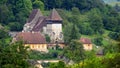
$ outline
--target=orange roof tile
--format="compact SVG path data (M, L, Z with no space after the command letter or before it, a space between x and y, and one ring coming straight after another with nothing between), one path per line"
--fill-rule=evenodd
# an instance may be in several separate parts
M47 20L58 21L62 21L62 19L58 13L55 9L53 9L50 15Z
M16 35L16 39L17 41L22 40L24 43L29 44L42 44L46 43L45 37L44 36L39 33L41 32L20 32Z
M92 43L90 39L86 38L81 38L80 41L81 43L86 44L91 44Z

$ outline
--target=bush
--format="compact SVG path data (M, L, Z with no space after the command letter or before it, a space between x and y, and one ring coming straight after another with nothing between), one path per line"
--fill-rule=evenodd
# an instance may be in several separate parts
M44 60L49 59L56 59L58 55L58 53L56 52L48 53L44 53L37 51L30 51L29 54L29 58L32 59L40 60L43 59L43 60L46 59Z
M22 25L17 22L11 22L13 23L9 23L8 26L9 28L10 26L10 30L13 31L21 31L23 27Z
M95 45L99 46L103 45L102 40L103 42L103 38L101 37L97 37L96 39L95 37L93 41Z
M115 32L111 32L107 35L112 39L117 40L119 38L120 34L120 33Z

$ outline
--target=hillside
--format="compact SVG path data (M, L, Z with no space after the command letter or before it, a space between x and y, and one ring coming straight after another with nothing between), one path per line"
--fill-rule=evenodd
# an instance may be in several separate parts
M120 1L116 0L102 0L107 4L108 4L112 6L115 6L116 4L120 5Z
M102 0L106 3L117 2L119 1L117 0Z
M120 68L120 43L120 39L119 41L120 35L120 13L113 7L116 3L120 4L117 0L104 0L104 2L101 0L0 0L0 68L34 68L30 66L34 66L36 66L36 64L41 64L43 67L48 68L113 68L115 67ZM34 62L39 60L59 60L59 62L52 63ZM10 36L10 32L14 32L19 33L14 36L15 37ZM34 61L30 64L34 64L35 65L30 65L29 59ZM109 4L111 5L105 5L105 3ZM119 8L117 5L117 9ZM2 30L1 28L2 25ZM45 50L46 52L43 51Z

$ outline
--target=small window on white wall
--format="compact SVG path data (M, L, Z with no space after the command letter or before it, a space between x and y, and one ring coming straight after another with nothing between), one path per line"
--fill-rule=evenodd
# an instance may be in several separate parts
M53 32L53 35L55 35L55 32Z
M32 45L32 48L34 48L34 45Z
M59 37L60 38L62 38L62 34L63 36L62 32L60 32Z

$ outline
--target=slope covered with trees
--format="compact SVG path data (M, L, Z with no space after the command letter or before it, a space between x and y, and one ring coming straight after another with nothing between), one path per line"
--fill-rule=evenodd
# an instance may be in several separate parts
M8 29L6 34L6 31L0 30L0 53L2 57L0 57L1 58L0 63L2 67L7 67L11 66L16 67L16 62L18 67L23 66L23 67L27 67L28 66L26 61L24 59L28 58L27 57L26 55L27 55L26 49L23 49L23 51L20 47L24 48L23 46L19 46L22 44L10 44L10 38L8 35L8 31L21 31L32 9L40 9L46 12L43 14L47 15L50 11L52 8L56 8L60 15L63 19L63 28L64 40L67 46L65 48L62 52L63 53L58 54L58 52L52 53L50 53L52 59L54 55L57 59L58 56L64 56L76 62L76 64L69 67L68 65L68 68L79 68L83 66L87 68L95 68L101 66L101 68L104 68L100 65L104 64L105 65L109 65L106 67L108 67L113 64L113 66L116 66L115 62L118 62L116 59L119 59L119 47L115 44L118 43L114 40L118 40L118 37L120 37L120 13L116 11L113 7L110 6L105 4L102 0L0 0L0 23L4 28L5 30ZM93 42L95 45L103 48L105 53L104 54L105 56L101 58L96 57L96 55L95 50L88 52L84 51L82 45L82 44L75 40L79 40L80 37L84 37L91 38ZM57 63L59 64L52 64L49 66L53 68L53 66L57 67L61 65L62 63L63 67L67 67L61 62ZM42 57L46 54L40 54L36 57L40 56ZM50 42L49 37L46 36L48 42ZM114 61L111 65L110 62L111 62L110 60ZM48 57L49 54L44 57L44 58ZM14 59L9 60L9 58L13 58ZM37 56L29 56L32 57L32 58ZM3 60L6 59L6 61ZM18 58L15 57L17 56ZM18 60L17 62L15 61ZM116 64L119 65L118 63ZM11 49L12 47L12 51ZM18 49L19 47L19 51ZM112 58L111 56L112 54ZM79 57L80 55L80 59Z

